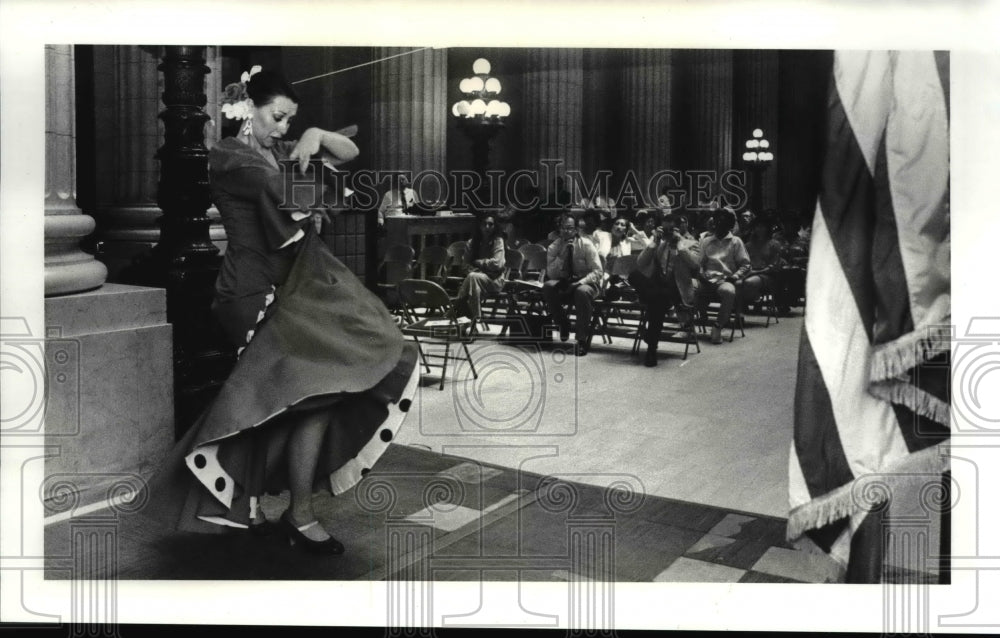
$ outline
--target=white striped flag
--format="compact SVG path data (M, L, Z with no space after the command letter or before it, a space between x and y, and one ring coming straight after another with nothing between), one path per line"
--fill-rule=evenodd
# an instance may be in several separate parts
M841 568L839 578L854 582L879 582L882 566L878 522L889 495L915 476L939 476L948 469L945 448L949 436L950 274L948 52L853 52L835 52L828 100L826 145L820 193L813 222L806 288L806 313L800 348L795 401L795 428L789 463L789 540L809 540L831 556Z

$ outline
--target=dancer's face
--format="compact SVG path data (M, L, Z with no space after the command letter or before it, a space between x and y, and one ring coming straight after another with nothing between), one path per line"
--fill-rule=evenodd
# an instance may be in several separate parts
M265 148L271 148L277 140L281 139L287 132L292 118L297 114L298 104L284 96L277 96L268 103L253 109L252 122L253 135L258 143Z

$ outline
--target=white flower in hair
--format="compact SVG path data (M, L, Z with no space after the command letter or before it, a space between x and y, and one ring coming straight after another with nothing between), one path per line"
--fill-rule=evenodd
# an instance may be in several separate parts
M230 119L239 119L241 120L250 117L250 109L249 104L246 100L242 100L235 103L222 105L221 110L224 115Z
M249 72L243 72L240 82L227 85L223 93L221 111L228 119L244 120L250 118L252 114L249 99L246 92L246 86L251 77L262 70L261 65L254 65Z
M241 77L241 83L245 85L249 82L251 77L262 70L262 65L253 65L249 72L244 71Z

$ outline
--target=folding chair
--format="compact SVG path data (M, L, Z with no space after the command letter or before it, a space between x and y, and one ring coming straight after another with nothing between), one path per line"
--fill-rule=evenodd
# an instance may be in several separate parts
M472 341L472 321L466 317L456 317L452 300L441 286L431 281L416 279L406 279L398 284L398 293L409 315L417 319L402 328L403 334L413 338L418 347L422 363L429 374L433 366L442 368L439 390L443 390L449 360L468 361L474 378L479 378L466 345ZM429 354L424 350L424 345L444 345L444 354ZM455 356L451 354L451 344L459 344L465 356ZM429 359L442 359L441 363L431 363Z
M660 336L659 343L676 343L685 345L683 357L685 361L692 345L696 348L696 352L700 353L700 346L694 332L693 325L687 325L671 321L665 317L663 331ZM633 354L638 354L641 349L641 344L646 335L648 329L646 304L637 301L633 302L638 306L640 311L638 327L634 333L632 349ZM691 318L689 322L693 323L696 313L695 308L687 308Z
M465 276L460 276L456 274L462 272L464 264L464 258L467 245L467 241L455 241L447 247L448 260L445 266L445 282L443 286L451 295L456 294Z
M395 244L388 247L385 255L378 268L378 282L379 295L392 314L402 317L406 321L411 320L398 295L397 284L388 282L390 266L396 266L402 271L402 279L410 277L413 269L414 251L409 245Z
M762 286L760 296L757 300L752 302L766 317L765 328L768 328L772 319L773 319L776 325L779 323L773 288L774 281L773 276L762 277ZM745 302L740 305L744 308L744 316L747 305Z
M547 250L543 247L536 244L528 244L519 248L518 251L522 256L522 265L520 278L542 280L547 266Z
M515 295L517 286L514 282L520 278L524 259L522 253L517 250L505 250L505 267L504 272L505 284L496 296L489 298L492 311L490 317L490 322L495 322L498 309L502 307L505 312L505 317L516 314L516 309L512 309L512 305L517 304Z
M703 281L696 292L696 304L695 309L702 333L706 332L706 327L716 321L719 308L718 303L718 296L714 289L709 290ZM730 333L728 341L733 342L736 328L741 330L741 337L745 338L742 302L742 293L741 286L736 285L736 299L731 313L729 323Z
M443 286L445 282L445 267L449 260L448 248L442 246L434 245L424 246L416 260L415 265L419 270L419 278L435 282Z
M511 291L515 309L524 311L529 314L534 311L541 311L544 307L544 301L541 295L541 285L544 281L547 267L547 250L537 244L529 244L517 249L522 256L520 272L519 276L511 281Z

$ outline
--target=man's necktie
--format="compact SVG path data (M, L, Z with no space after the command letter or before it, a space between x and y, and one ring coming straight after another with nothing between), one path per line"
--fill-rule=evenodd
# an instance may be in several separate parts
M567 247L566 272L566 278L572 281L573 275L573 244L568 242Z

